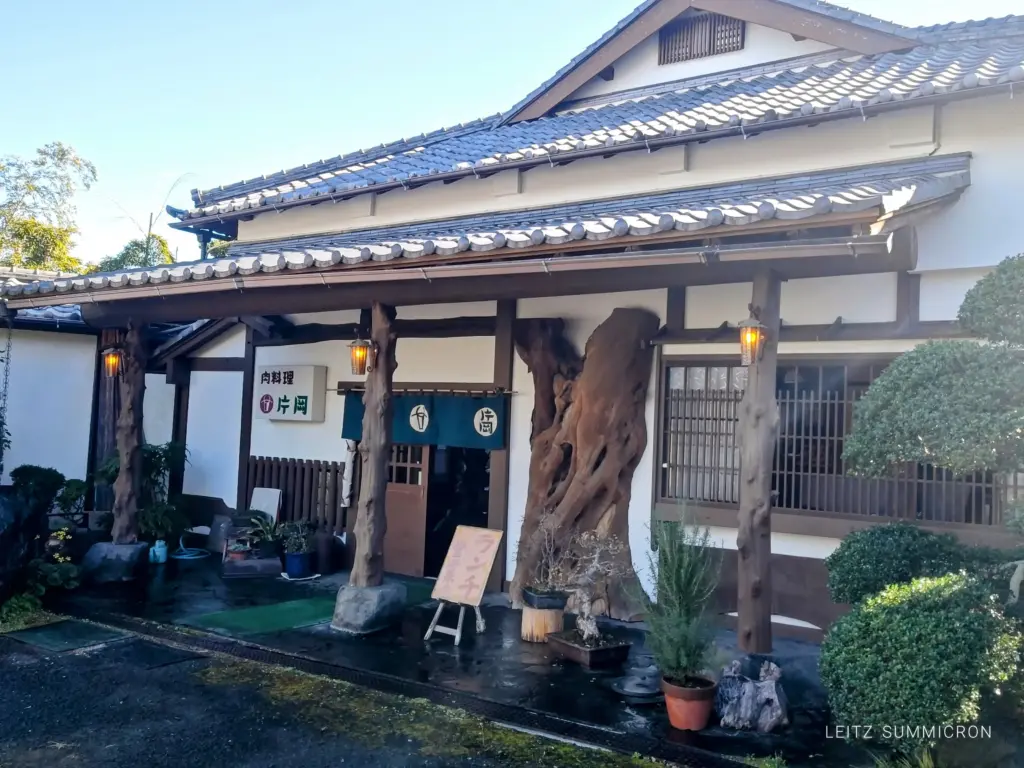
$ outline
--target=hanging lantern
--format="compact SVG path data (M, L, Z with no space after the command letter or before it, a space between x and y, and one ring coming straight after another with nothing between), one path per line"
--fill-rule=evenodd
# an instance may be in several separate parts
M752 316L739 324L741 353L741 364L748 367L761 357L765 340L766 328Z
M106 378L115 378L122 374L122 351L116 347L110 347L105 349L101 352L103 368Z
M367 373L371 346L369 341L358 339L349 344L350 351L351 367L352 374L356 376L363 376Z

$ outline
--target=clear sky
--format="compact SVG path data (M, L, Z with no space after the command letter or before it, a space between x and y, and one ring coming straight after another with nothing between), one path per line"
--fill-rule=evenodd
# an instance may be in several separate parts
M69 143L98 167L99 183L78 198L77 256L91 261L116 252L138 232L131 218L144 226L150 212L159 213L169 190L172 205L189 206L189 190L225 184L473 119L508 108L631 10L639 0L203 0L166 3L149 0L0 0L0 68L5 86L0 101L0 154L27 154L51 140ZM1023 0L840 0L849 7L909 26L1024 13ZM199 256L194 236L169 231L165 214L156 227L183 259Z

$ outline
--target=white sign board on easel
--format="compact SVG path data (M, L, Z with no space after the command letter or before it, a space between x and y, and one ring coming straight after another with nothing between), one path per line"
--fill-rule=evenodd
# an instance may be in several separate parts
M255 371L253 390L253 413L256 418L277 421L323 422L325 418L327 367L314 365L283 365L259 366Z

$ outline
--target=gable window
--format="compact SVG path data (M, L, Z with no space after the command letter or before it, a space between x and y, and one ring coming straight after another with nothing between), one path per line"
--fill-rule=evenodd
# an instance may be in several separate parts
M715 13L701 12L687 15L662 27L659 32L659 65L669 64L741 50L744 46L745 25L743 21Z
M884 478L863 478L847 474L842 457L844 438L849 433L854 405L890 360L847 358L801 362L779 361L776 388L780 419L772 479L773 504L776 509L964 524L999 525L1006 504L1020 495L1022 475L1003 476L985 472L959 477L927 464L905 464ZM664 371L658 489L659 501L702 505L737 504L740 485L738 429L740 404L748 372L733 359L723 358L696 362L669 363Z

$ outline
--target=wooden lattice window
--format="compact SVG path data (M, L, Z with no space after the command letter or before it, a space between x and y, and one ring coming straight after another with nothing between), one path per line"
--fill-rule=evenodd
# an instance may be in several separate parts
M744 48L745 26L743 21L716 13L702 12L686 15L662 27L659 32L659 64L663 65L716 55L740 50Z
M853 406L890 361L884 360L829 361L825 362L783 362L778 365L776 394L780 412L780 427L773 468L773 496L775 508L953 523L1000 524L1006 504L1022 495L1024 475L1001 475L982 473L959 477L927 464L907 464L885 478L861 478L847 474L842 457L843 443L853 418ZM665 370L659 485L660 500L734 504L739 500L739 449L737 433L740 403L746 383L747 369L727 362L713 361L672 365Z
M389 467L389 483L403 485L422 485L424 481L424 451L422 446L402 444L393 444L391 448L392 452Z

